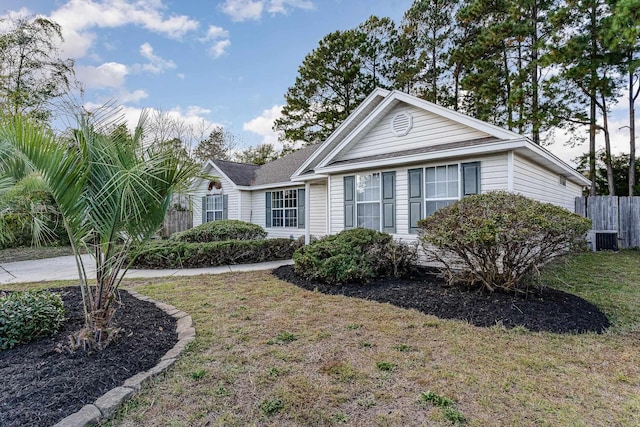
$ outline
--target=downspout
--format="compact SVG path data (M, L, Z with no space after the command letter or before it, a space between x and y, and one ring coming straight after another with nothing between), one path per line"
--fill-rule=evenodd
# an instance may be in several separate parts
M310 194L310 182L306 181L305 184L305 211L304 209L305 215L305 245L308 245L310 242L310 214L311 208L310 199L311 201Z
M514 151L508 151L507 156L507 191L510 192L514 192Z

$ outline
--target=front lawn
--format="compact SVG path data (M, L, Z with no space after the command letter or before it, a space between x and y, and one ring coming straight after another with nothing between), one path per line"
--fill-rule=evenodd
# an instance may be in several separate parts
M618 426L640 425L640 330L640 252L582 254L547 268L543 280L595 303L608 315L615 327L605 333L576 335L529 332L521 328L506 329L500 325L487 328L473 326L465 322L444 320L387 304L308 291L279 280L268 272L234 273L225 275L128 281L138 291L191 313L199 337L173 368L131 400L108 425L240 425L449 425L464 418L470 426L589 425Z

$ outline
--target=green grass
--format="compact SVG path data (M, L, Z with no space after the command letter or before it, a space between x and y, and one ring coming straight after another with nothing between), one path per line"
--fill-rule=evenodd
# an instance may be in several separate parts
M595 304L607 315L613 326L612 330L620 332L629 331L640 331L640 251L632 251L628 250L617 253L610 252L586 253L573 256L556 262L545 269L539 280L546 285L575 294Z
M174 366L153 381L122 407L115 418L102 424L110 426L159 425L193 426L306 425L402 426L407 425L448 426L465 423L469 426L640 426L640 337L637 330L640 317L640 252L582 254L550 266L543 273L542 281L582 296L600 307L615 322L608 334L569 334L535 333L521 329L483 328L461 321L439 319L421 313L371 301L306 291L281 281L268 272L229 273L224 275L138 280L125 283L142 293L191 313L198 336Z

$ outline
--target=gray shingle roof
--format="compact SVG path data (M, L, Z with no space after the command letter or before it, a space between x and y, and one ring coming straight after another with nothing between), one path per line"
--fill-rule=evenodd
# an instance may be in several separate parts
M320 143L298 150L274 161L261 166L234 162L217 159L210 160L235 184L239 186L251 186L272 184L276 183L289 182L292 175L316 150L320 145Z
M216 159L211 161L235 184L241 186L248 186L255 175L255 171L261 167L257 165L246 164Z
M270 184L290 181L290 178L297 169L319 148L320 144L316 144L301 149L274 161L266 164L256 170L255 176L251 184L253 186Z

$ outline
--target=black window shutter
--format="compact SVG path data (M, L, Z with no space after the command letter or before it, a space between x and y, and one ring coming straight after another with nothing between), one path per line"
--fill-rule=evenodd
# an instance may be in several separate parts
M305 195L305 189L298 189L297 196L297 208L298 206L297 215L298 228L305 229L305 208L306 210L305 202L306 204Z
M469 163L462 163L463 187L463 196L478 194L480 194L480 162L473 162Z
M382 172L382 231L386 233L396 233L395 220L395 172Z
M203 224L207 222L207 196L203 196L202 199L201 203L202 211L202 222Z
M422 215L424 202L423 189L423 168L418 169L412 169L408 171L408 187L409 204L408 208L409 212L409 233L417 233L419 228L417 224L418 220L422 219Z
M265 204L266 208L265 215L265 227L267 228L271 228L272 224L272 210L271 205L272 199L271 194L272 196L272 192L267 191L266 193L265 191Z
M355 227L355 214L356 216L355 207L355 176L345 176L344 179L344 229L350 229Z
M223 219L228 219L228 195L223 195Z

